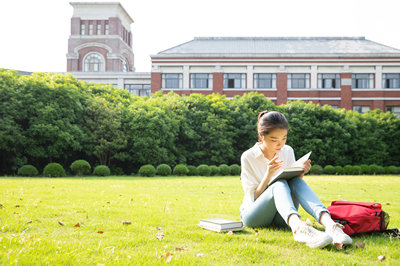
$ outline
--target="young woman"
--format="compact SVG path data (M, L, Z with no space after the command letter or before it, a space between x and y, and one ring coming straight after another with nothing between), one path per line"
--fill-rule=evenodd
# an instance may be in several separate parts
M292 230L295 241L304 243L313 248L321 248L331 243L335 244L352 245L352 239L342 231L342 226L332 220L328 211L313 191L302 178L311 168L310 160L306 161L303 166L304 172L301 176L293 178L288 181L284 180L277 181L270 186L268 184L271 178L280 168L289 166L295 162L294 150L289 146L285 145L288 131L288 123L283 113L263 111L259 113L257 126L258 130L259 142L241 155L241 180L244 191L244 199L240 208L242 221L248 227L262 227L271 225L280 226L289 226ZM299 204L320 223L325 227L325 232L320 231L300 220L301 216L298 212Z

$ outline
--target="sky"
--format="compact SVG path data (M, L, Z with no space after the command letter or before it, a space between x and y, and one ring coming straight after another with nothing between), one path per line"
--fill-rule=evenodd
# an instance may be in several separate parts
M135 56L135 67L137 72L151 72L151 55L191 40L195 37L271 37L364 36L368 39L400 50L400 0L337 0L333 1L319 0L205 0L198 1L188 0L119 0L135 22L131 25L133 49ZM66 72L66 56L70 31L70 25L73 9L68 0L2 0L0 4L0 68L7 68L33 72ZM99 0L95 1L88 0L84 2L113 2Z

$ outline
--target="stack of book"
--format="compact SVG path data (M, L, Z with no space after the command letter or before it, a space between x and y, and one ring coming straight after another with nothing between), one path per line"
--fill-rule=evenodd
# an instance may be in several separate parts
M236 221L220 218L211 218L207 219L201 219L199 225L201 227L204 229L220 232L239 231L244 229L243 224L241 221Z

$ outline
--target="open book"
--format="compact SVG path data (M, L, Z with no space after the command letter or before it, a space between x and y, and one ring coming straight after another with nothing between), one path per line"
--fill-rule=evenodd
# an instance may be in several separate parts
M309 158L311 154L311 152L309 152L295 162L291 165L289 167L283 168L277 171L273 176L269 182L268 185L272 184L278 180L282 179L289 180L294 177L301 175L304 172L302 168L303 163L307 161Z

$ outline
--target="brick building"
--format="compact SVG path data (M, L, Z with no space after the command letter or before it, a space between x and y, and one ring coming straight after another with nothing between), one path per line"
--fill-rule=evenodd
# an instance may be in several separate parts
M152 56L151 93L161 90L165 92L173 91L179 94L201 93L205 94L220 93L230 97L252 91L256 91L263 94L277 104L282 104L289 100L301 100L330 105L337 108L353 109L361 112L377 108L394 112L400 114L400 50L396 49L359 37L264 38L226 38L218 37L208 38L204 37L193 40L160 52Z
M71 19L71 34L68 41L67 68L67 72L71 73L79 79L91 82L112 84L117 87L126 89L140 96L145 95L150 96L150 73L146 72L135 72L134 61L134 54L132 50L132 35L131 26L133 20L119 2L70 2L73 9L73 15Z

